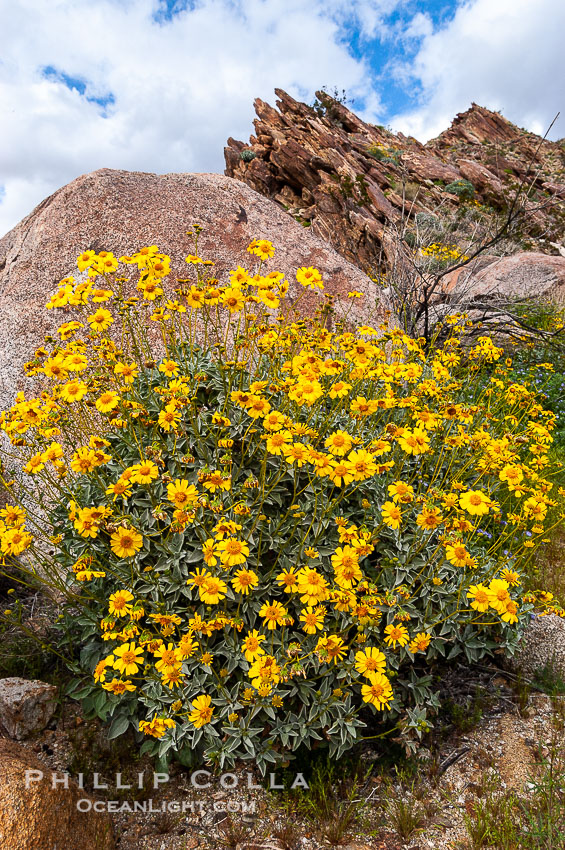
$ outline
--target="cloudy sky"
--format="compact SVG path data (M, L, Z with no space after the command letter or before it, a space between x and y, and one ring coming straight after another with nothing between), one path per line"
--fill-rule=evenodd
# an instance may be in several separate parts
M354 110L365 118L426 140L447 127L455 114L468 108L473 101L499 111L518 125L543 134L559 109L562 114L549 137L565 137L565 76L562 41L565 24L564 0L250 0L0 0L0 108L3 121L0 133L0 235L6 232L46 196L80 174L102 167L158 172L223 171L223 146L229 135L246 140L252 130L253 99L258 96L274 105L276 86L311 104L316 88L345 90Z

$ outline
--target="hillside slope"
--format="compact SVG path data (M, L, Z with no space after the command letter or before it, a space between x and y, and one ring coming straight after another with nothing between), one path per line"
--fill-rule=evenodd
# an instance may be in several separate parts
M391 233L405 234L416 223L418 213L439 215L447 224L455 242L462 243L496 228L506 214L521 183L528 188L528 197L522 199L523 215L504 250L531 250L556 253L550 242L562 243L565 236L565 141L551 142L516 127L500 115L475 104L455 118L450 128L428 143L364 122L341 103L318 91L316 108L297 101L278 88L276 109L259 99L255 100L255 133L247 144L230 138L225 149L226 175L237 178L282 205L292 216L330 242L338 252L370 274L383 270L392 257Z

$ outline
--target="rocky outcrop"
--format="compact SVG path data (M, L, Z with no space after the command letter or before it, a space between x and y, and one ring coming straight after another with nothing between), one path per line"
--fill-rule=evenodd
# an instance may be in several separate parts
M0 679L0 729L11 738L21 740L42 731L49 722L55 710L57 687L38 680L27 680L17 677Z
M160 175L103 169L76 179L50 196L0 241L0 407L10 404L16 391L22 388L22 367L46 334L60 324L62 314L44 311L44 305L59 281L70 274L77 275L76 256L88 249L112 251L115 255L130 254L142 246L155 244L172 258L172 275L186 278L191 274L183 258L195 250L187 232L194 222L204 227L197 246L200 255L215 262L216 277L225 279L226 270L238 267L255 268L256 260L245 249L254 238L270 239L277 251L266 267L286 272L290 284L289 297L294 298L299 287L292 277L299 266L315 266L322 272L327 291L335 296L336 308L353 307L353 316L368 308L346 298L349 290L359 290L366 295L364 303L374 305L376 285L355 266L347 262L329 244L288 216L279 206L244 183L216 174L176 174ZM320 303L320 295L307 291L299 307L307 315Z
M555 615L535 616L532 620L525 632L520 651L510 661L511 666L529 678L533 678L545 669L558 678L565 682L565 620Z
M69 850L114 850L115 846L111 821L107 814L93 810L91 798L72 780L59 774L53 774L46 766L20 745L0 738L0 847L4 850L51 850L58 848Z
M225 150L226 174L239 179L276 201L309 229L329 242L343 256L368 271L377 271L384 239L384 223L400 217L399 203L384 193L391 190L387 164L371 155L369 148L387 142L387 133L365 124L341 104L334 104L331 118L318 113L307 105L296 101L280 89L276 89L278 111L259 99L254 102L258 118L255 122L255 134L248 145L230 138Z
M387 240L387 226L403 220L411 223L418 212L452 214L471 199L480 202L487 218L505 212L522 180L529 188L529 198L525 203L526 214L521 222L521 237L527 236L541 250L547 249L537 237L562 241L565 230L564 179L565 149L562 144L546 141L511 124L498 114L476 105L457 116L449 130L424 145L414 139L365 122L339 102L319 91L316 109L298 101L276 88L277 110L258 98L255 102L255 133L247 144L230 138L225 149L226 174L241 180L277 202L312 231L327 240L343 256L370 273L390 267L395 260L394 248Z
M458 296L469 295L474 299L496 298L505 300L547 297L558 303L565 301L565 257L548 255L536 252L521 252L502 258L492 257L482 257L444 277L444 290Z

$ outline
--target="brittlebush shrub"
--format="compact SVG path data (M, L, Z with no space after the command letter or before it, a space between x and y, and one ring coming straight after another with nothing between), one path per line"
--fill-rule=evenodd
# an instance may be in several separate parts
M37 398L20 396L1 424L26 466L20 482L3 477L12 499L2 512L1 549L64 594L61 628L73 643L60 645L78 675L74 695L109 723L110 738L133 729L145 752L161 756L199 752L216 765L253 758L262 771L302 746L324 741L337 756L361 739L372 712L369 732L397 730L409 746L430 727L437 702L430 673L434 659L462 656L472 663L493 650L512 653L533 609L557 610L546 594L521 591L521 573L542 537L552 484L544 475L553 422L527 384L509 382L496 345L486 336L466 351L461 341L465 320L454 316L451 335L440 349L424 351L418 341L387 325L327 328L333 318L318 270L301 268L293 285L318 292L321 308L318 318L298 321L285 297L289 286L282 273L267 271L274 248L262 239L249 247L258 268L235 270L223 283L213 278L213 267L195 254L187 257L193 281L170 281L169 259L152 246L119 261L110 253L86 251L77 261L82 280L65 279L47 307L75 311L28 365L28 373L49 385Z

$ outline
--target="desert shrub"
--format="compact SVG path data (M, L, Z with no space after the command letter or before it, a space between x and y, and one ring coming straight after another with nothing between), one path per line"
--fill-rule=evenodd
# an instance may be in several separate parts
M18 569L17 559L4 558L0 572L0 678L18 676L31 679L39 679L60 684L62 679L69 678L67 669L61 658L50 650L50 640L55 632L52 621L54 608L43 595L41 585L25 572Z
M420 255L425 258L428 262L430 269L435 270L445 268L456 262L463 262L469 258L461 252L457 246L452 244L448 245L436 242L420 248Z
M368 193L367 186L364 176L359 174L352 178L349 174L340 175L339 181L340 183L340 192L344 198L350 198L360 206L364 206L370 204L370 197Z
M411 201L415 201L418 197L421 191L421 186L417 182L409 181L404 184L403 188L403 192L405 199Z
M16 557L65 597L60 631L74 640L75 697L108 722L111 739L133 728L145 752L189 758L197 752L219 765L253 757L262 771L300 747L325 744L338 756L358 741L371 712L384 733L396 728L408 745L428 730L437 700L431 689L430 664L464 654L471 663L494 650L512 653L533 608L547 605L544 593L521 592L521 570L543 536L551 484L543 477L554 419L526 385L509 381L498 347L486 336L466 350L460 343L466 322L453 316L450 336L440 348L426 350L397 327L336 325L319 271L309 266L297 270L297 284L318 294L321 312L311 320L299 320L286 299L289 282L266 266L275 249L261 239L248 246L258 268L234 270L223 283L213 277L214 264L195 253L186 257L192 278L170 281L170 260L153 245L119 260L110 253L86 251L77 259L82 280L64 279L47 307L73 311L28 364L28 375L45 383L37 397L19 395L1 423L13 449L5 452L3 481L9 495L0 530L2 553ZM25 464L20 482L5 472L18 458ZM486 382L479 380L484 368L493 372Z
M519 381L536 369L535 388L546 407L556 414L555 442L559 446L565 446L565 346L563 342L563 329L565 325L565 310L548 299L532 299L517 303L514 307L514 313L522 326L517 324L514 335L508 344L508 352L512 358L512 376Z
M441 227L441 222L439 216L431 213L423 212L419 212L413 217L418 227L424 229L437 229Z
M256 152L250 149L244 149L240 154L240 159L247 163L251 162L257 156Z
M402 237L409 246L418 250L413 252L412 261L425 267L428 272L434 265L436 259L428 249L430 245L442 246L446 235L444 225L437 216L427 213L417 213L414 217L414 226L403 230ZM450 239L454 238L449 233Z
M526 579L529 586L542 586L563 598L565 590L565 539L562 518L565 511L565 348L563 344L564 309L546 299L531 299L517 304L514 308L517 319L523 325L515 327L513 336L507 343L508 376L517 383L528 381L546 409L551 410L555 417L555 427L553 431L553 442L548 453L549 460L554 472L552 476L552 502L547 515L550 543L545 546L540 558L528 569Z
M400 149L384 145L377 143L373 143L367 147L366 152L371 156L381 162L390 164L399 165L401 161L402 152Z
M461 200L474 200L475 190L473 184L467 180L461 179L449 183L444 187L446 192L456 195Z
M345 106L350 102L345 89L340 90L334 85L332 92L328 91L327 87L323 86L321 90L317 92L311 107L318 116L322 118L327 118L331 121L335 121L339 116L339 106Z

